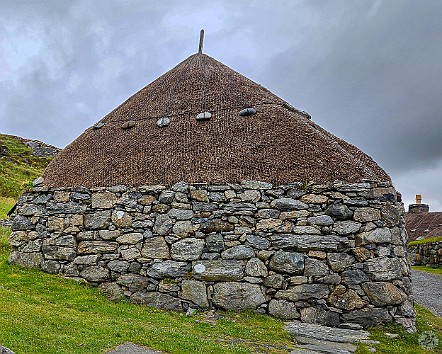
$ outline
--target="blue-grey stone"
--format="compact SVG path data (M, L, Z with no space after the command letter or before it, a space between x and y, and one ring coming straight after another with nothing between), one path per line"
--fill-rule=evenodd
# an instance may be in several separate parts
M280 273L293 274L302 274L304 270L304 255L301 253L291 252L277 251L272 257L269 264L269 268L275 271Z

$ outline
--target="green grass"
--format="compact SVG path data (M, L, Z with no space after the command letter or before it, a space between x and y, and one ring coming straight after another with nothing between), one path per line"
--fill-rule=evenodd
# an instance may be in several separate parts
M419 240L412 241L407 244L407 246L415 246L430 243L438 242L442 241L442 236L438 236L440 237L435 237L427 238Z
M0 196L6 197L17 198L23 190L30 186L31 182L40 175L51 159L52 158L34 156L31 149L18 139L11 136L0 134L0 151L2 151L2 155L0 158Z
M0 195L0 219L3 219L7 217L7 215L8 211L12 208L16 201L16 199L15 198L7 197L1 197Z
M283 328L283 322L265 315L257 315L249 312L237 314L227 313L213 325L204 320L204 314L186 316L182 313L166 312L124 302L112 303L99 294L98 290L61 277L47 274L40 271L9 265L7 261L9 250L7 239L10 231L6 228L1 228L0 236L0 343L18 353L70 353L101 353L127 341L171 353L251 353L255 352L276 353L286 353L289 347L293 347L291 338Z
M424 271L427 272L442 275L442 266L435 267L425 266L412 266L411 268L414 270Z
M8 238L11 231L10 228L0 226L0 258L1 256L3 261L3 257L7 257L10 250L10 248Z
M401 326L394 324L389 324L375 327L370 329L371 339L380 341L380 343L376 345L361 345L356 352L356 354L369 354L368 347L375 347L377 353L390 354L395 354L399 353L408 354L415 354L442 353L442 318L434 315L427 309L419 305L414 305L417 313L417 333L411 334L406 332ZM439 337L439 343L437 347L431 350L426 349L419 345L418 338L423 331L432 331ZM386 333L394 334L398 334L398 337L394 338L389 337Z

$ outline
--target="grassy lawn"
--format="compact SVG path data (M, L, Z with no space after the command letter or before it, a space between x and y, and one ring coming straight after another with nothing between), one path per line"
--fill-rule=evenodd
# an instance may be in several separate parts
M46 274L40 271L9 265L7 259L9 253L8 236L11 231L7 228L0 228L0 343L20 354L25 353L70 353L102 353L122 343L129 341L155 349L172 353L288 353L293 346L292 340L285 330L283 322L265 315L258 315L248 312L239 314L227 313L215 322L208 320L202 312L189 317L178 313L157 310L124 302L112 303L100 295L97 289L57 276ZM372 339L379 340L380 344L373 346L360 345L356 354L367 354L370 346L375 347L378 353L442 353L442 318L434 316L423 307L416 305L418 316L418 334L408 334L399 326L392 324L371 329ZM430 329L439 335L439 347L430 351L423 349L418 343L419 334ZM385 332L399 334L397 338L390 338Z
M442 266L437 267L423 266L412 266L411 268L414 270L416 270L428 272L430 273L442 275Z
M442 353L442 318L434 315L427 309L419 305L414 305L417 313L417 333L413 334L407 333L402 327L395 324L389 324L372 328L370 331L372 339L380 341L380 344L373 346L361 345L356 352L356 354L369 354L368 347L375 347L377 353L394 354L402 353L403 354L417 354ZM420 334L426 331L432 331L439 337L439 345L435 348L430 350L426 349L419 345L418 339ZM392 339L388 334L399 335Z
M16 201L16 199L11 197L4 197L0 196L0 219L3 219L7 217L7 215L8 211L12 208Z

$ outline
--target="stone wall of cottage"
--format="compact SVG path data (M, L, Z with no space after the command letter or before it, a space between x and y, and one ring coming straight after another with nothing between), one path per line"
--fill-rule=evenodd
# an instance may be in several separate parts
M413 246L408 246L408 252L410 263L413 265L434 266L432 267L442 266L442 241L438 241L440 242L435 242L429 243Z
M298 319L304 322L356 328L394 320L409 328L415 326L409 267L406 256L406 235L403 216L403 208L391 184L370 182L351 184L340 183L318 184L295 183L279 186L257 181L244 181L239 184L214 185L178 183L170 187L157 185L132 188L121 186L97 189L49 189L39 187L21 197L12 226L10 262L40 268L46 272L84 279L97 286L112 299L127 297L134 303L172 310L207 309L217 308L235 310L251 309L285 319Z

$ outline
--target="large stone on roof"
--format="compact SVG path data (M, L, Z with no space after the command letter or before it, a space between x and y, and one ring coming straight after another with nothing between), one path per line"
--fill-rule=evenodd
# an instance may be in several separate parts
M360 182L364 179L390 181L389 177L371 158L355 147L334 136L311 121L310 116L296 109L266 89L205 54L200 53L193 55L135 94L103 118L98 129L91 127L58 154L51 162L43 174L44 184L51 187L74 186L98 187L122 185L132 186L155 185L171 185L181 181L204 182L209 183L249 181L241 183L243 189L270 189L273 183L281 184L296 181L311 181L322 182L339 180L347 182ZM111 199L93 197L94 206L105 208L114 203ZM213 116L210 120L199 121L195 118L201 111L201 105ZM280 208L299 209L303 205L298 203L280 203ZM256 114L242 117L239 113L245 107L256 110ZM311 195L303 200L308 203L321 203L325 201ZM158 117L166 117L171 124L161 127L157 126ZM196 201L206 200L207 196L197 195Z

